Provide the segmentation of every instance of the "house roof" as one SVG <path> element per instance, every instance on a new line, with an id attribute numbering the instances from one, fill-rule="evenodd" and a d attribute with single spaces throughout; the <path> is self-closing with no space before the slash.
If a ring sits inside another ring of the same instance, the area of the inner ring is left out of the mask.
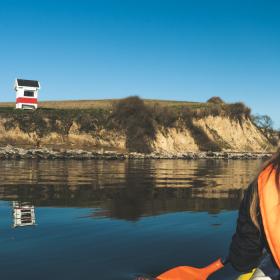
<path id="1" fill-rule="evenodd" d="M 16 82 L 17 80 L 17 84 L 18 86 L 22 86 L 31 87 L 40 88 L 39 81 L 33 80 L 17 79 Z"/>

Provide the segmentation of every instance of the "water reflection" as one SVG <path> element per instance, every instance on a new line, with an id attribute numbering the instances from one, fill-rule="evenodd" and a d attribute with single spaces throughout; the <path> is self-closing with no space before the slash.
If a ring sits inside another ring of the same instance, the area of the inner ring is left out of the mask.
<path id="1" fill-rule="evenodd" d="M 29 203 L 25 202 L 23 202 L 13 201 L 12 205 L 13 211 L 13 226 L 14 228 L 18 227 L 31 226 L 35 225 L 36 221 L 35 220 L 35 210 L 34 206 Z"/>
<path id="2" fill-rule="evenodd" d="M 4 161 L 0 162 L 0 174 L 2 178 L 0 185 L 0 200 L 18 201 L 22 202 L 29 201 L 35 206 L 84 207 L 99 209 L 92 212 L 93 218 L 106 217 L 135 221 L 144 216 L 155 215 L 168 212 L 191 211 L 206 211 L 210 213 L 218 213 L 222 210 L 230 210 L 237 209 L 245 187 L 253 178 L 260 165 L 260 161 L 200 160 L 196 161 L 176 160 L 133 160 L 129 161 Z"/>
<path id="3" fill-rule="evenodd" d="M 179 265 L 204 266 L 218 257 L 227 255 L 228 247 L 235 225 L 237 211 L 222 211 L 237 209 L 244 189 L 254 176 L 261 162 L 255 161 L 223 161 L 203 160 L 195 161 L 173 160 L 138 160 L 131 161 L 0 161 L 0 211 L 1 275 L 3 279 L 27 279 L 58 280 L 63 279 L 74 280 L 78 279 L 121 280 L 132 280 L 137 275 L 157 275 L 168 269 Z M 236 273 L 229 267 L 215 275 L 212 279 L 235 279 Z M 35 213 L 40 222 L 38 227 L 26 227 L 22 230 L 11 230 L 11 206 L 14 212 L 14 226 L 18 226 L 35 224 Z M 31 265 L 33 269 L 25 269 Z"/>

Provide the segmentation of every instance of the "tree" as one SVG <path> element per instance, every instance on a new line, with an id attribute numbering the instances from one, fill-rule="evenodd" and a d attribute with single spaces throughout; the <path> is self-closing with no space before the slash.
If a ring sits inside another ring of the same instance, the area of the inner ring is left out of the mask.
<path id="1" fill-rule="evenodd" d="M 263 131 L 265 134 L 270 133 L 273 131 L 273 122 L 271 118 L 267 115 L 255 115 L 257 116 L 253 116 L 253 121 L 256 125 L 258 127 L 263 130 Z"/>
<path id="2" fill-rule="evenodd" d="M 256 115 L 252 117 L 252 120 L 257 127 L 262 130 L 262 131 L 272 145 L 276 145 L 278 144 L 279 136 L 279 132 L 275 131 L 273 128 L 273 122 L 271 118 L 267 115 Z"/>

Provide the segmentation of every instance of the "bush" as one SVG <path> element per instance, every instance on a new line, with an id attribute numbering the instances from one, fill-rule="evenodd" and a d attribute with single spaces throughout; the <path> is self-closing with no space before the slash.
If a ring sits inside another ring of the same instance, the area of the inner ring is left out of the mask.
<path id="1" fill-rule="evenodd" d="M 211 104 L 211 106 L 209 106 L 195 110 L 191 112 L 193 118 L 197 118 L 199 119 L 204 118 L 210 116 L 216 117 L 217 116 L 225 116 L 225 112 L 224 108 L 219 105 L 215 104 Z"/>
<path id="2" fill-rule="evenodd" d="M 84 113 L 79 115 L 76 120 L 79 125 L 80 131 L 87 133 L 89 133 L 93 132 L 97 130 L 98 120 L 94 118 L 91 114 L 87 113 Z"/>
<path id="3" fill-rule="evenodd" d="M 220 97 L 216 96 L 212 97 L 206 101 L 208 102 L 206 103 L 221 104 L 225 104 L 225 103 Z"/>
<path id="4" fill-rule="evenodd" d="M 155 104 L 152 109 L 152 116 L 156 123 L 162 126 L 167 128 L 169 127 L 173 127 L 176 123 L 179 117 L 178 114 L 174 108 L 160 106 L 159 104 Z"/>
<path id="5" fill-rule="evenodd" d="M 89 133 L 96 130 L 98 126 L 102 127 L 108 125 L 109 113 L 107 110 L 101 109 L 78 110 L 72 109 L 38 109 L 34 111 L 14 110 L 9 112 L 5 112 L 1 111 L 0 114 L 8 120 L 4 124 L 7 130 L 14 128 L 18 126 L 23 132 L 27 133 L 36 132 L 39 137 L 46 135 L 52 132 L 54 132 L 67 136 L 69 133 L 70 129 L 74 122 L 78 123 L 79 130 L 85 132 Z"/>
<path id="6" fill-rule="evenodd" d="M 250 119 L 251 117 L 251 109 L 244 104 L 245 103 L 237 102 L 239 103 L 228 104 L 226 108 L 226 110 L 230 118 L 237 120 L 240 122 L 242 122 L 242 118 L 246 117 L 244 118 Z"/>
<path id="7" fill-rule="evenodd" d="M 14 111 L 7 116 L 8 120 L 4 123 L 5 129 L 9 130 L 10 129 L 14 128 L 17 126 L 25 133 L 31 133 L 36 132 L 40 138 L 41 137 L 48 133 L 47 126 L 47 122 L 39 111 L 28 111 L 16 110 L 18 111 Z"/>
<path id="8" fill-rule="evenodd" d="M 112 117 L 114 122 L 116 122 L 121 128 L 125 130 L 126 134 L 126 145 L 129 151 L 135 152 L 148 153 L 152 151 L 150 143 L 150 139 L 154 139 L 156 133 L 153 119 L 151 111 L 138 96 L 133 96 L 121 100 L 115 103 L 113 107 Z"/>

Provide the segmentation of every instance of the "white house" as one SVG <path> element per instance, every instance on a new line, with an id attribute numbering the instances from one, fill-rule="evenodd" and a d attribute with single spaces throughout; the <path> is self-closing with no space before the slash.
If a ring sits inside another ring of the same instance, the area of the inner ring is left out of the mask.
<path id="1" fill-rule="evenodd" d="M 39 81 L 33 80 L 16 79 L 15 82 L 14 88 L 16 92 L 16 108 L 19 109 L 37 109 L 38 105 L 38 92 L 40 88 L 40 84 Z"/>

